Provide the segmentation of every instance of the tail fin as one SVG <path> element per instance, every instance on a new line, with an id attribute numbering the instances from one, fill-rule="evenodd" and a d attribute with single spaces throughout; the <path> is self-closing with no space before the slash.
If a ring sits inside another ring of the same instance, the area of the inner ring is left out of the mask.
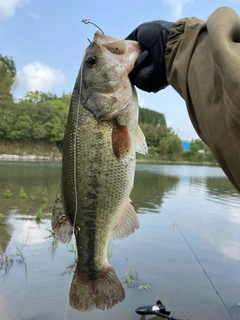
<path id="1" fill-rule="evenodd" d="M 125 293 L 124 289 L 117 276 L 114 269 L 109 265 L 106 269 L 93 280 L 89 279 L 89 275 L 85 273 L 81 273 L 76 270 L 72 281 L 69 297 L 69 301 L 72 308 L 76 309 L 83 312 L 85 311 L 89 311 L 95 308 L 103 310 L 112 308 L 116 304 L 122 301 L 125 297 Z"/>

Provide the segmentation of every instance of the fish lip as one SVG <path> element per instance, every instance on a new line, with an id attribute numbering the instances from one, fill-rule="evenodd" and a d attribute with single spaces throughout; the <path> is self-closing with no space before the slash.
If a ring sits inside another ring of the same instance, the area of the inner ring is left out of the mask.
<path id="1" fill-rule="evenodd" d="M 128 54 L 127 54 L 126 58 L 125 58 L 128 65 L 127 69 L 126 69 L 128 76 L 134 68 L 136 60 L 139 58 L 142 53 L 142 51 L 140 47 L 140 44 L 136 41 L 129 40 L 125 40 L 127 45 L 127 50 Z"/>
<path id="2" fill-rule="evenodd" d="M 115 42 L 117 44 L 124 43 L 124 45 L 120 45 L 118 54 L 116 54 L 116 57 L 119 56 L 119 61 L 124 54 L 125 58 L 124 56 L 124 63 L 128 76 L 133 69 L 136 61 L 140 56 L 142 52 L 139 42 L 138 42 L 134 40 L 118 39 L 102 34 L 97 31 L 94 35 L 93 43 L 97 44 L 101 47 L 105 47 L 107 49 L 111 52 L 112 52 L 110 47 L 108 46 L 114 46 Z M 123 63 L 123 59 L 122 62 L 120 63 Z"/>

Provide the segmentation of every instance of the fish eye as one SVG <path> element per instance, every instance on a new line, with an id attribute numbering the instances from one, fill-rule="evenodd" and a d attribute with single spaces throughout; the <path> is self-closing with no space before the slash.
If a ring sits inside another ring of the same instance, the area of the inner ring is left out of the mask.
<path id="1" fill-rule="evenodd" d="M 90 56 L 85 60 L 88 65 L 91 66 L 95 65 L 97 62 L 97 58 L 94 56 Z"/>

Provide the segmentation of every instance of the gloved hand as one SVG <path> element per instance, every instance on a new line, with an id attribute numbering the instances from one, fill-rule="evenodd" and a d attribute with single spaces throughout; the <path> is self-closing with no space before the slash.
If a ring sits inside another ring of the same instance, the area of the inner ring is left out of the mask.
<path id="1" fill-rule="evenodd" d="M 173 23 L 159 20 L 160 21 L 155 21 L 144 23 L 137 27 L 125 40 L 133 40 L 138 41 L 142 50 L 142 53 L 136 62 L 133 70 L 129 76 L 131 83 L 135 85 L 140 89 L 144 91 L 151 92 L 157 92 L 160 90 L 165 88 L 168 84 L 166 77 L 165 56 L 165 49 L 167 41 L 169 30 Z"/>

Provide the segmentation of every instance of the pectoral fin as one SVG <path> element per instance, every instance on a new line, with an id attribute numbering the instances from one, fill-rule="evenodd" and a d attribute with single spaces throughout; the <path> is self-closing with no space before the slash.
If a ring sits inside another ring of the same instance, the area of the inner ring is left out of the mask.
<path id="1" fill-rule="evenodd" d="M 62 193 L 62 188 L 60 187 L 56 197 L 55 203 L 53 208 L 52 217 L 52 228 L 54 232 L 55 237 L 63 243 L 68 243 L 71 239 L 73 231 L 73 227 L 71 222 L 67 214 L 64 203 Z"/>
<path id="2" fill-rule="evenodd" d="M 114 239 L 121 239 L 128 236 L 136 230 L 139 226 L 139 221 L 136 213 L 132 205 L 131 206 L 131 201 L 129 198 L 129 200 L 123 214 L 121 219 L 117 226 L 113 229 L 113 231 L 112 235 Z"/>
<path id="3" fill-rule="evenodd" d="M 116 122 L 115 121 L 113 126 L 112 133 L 112 142 L 113 152 L 117 159 L 119 159 L 126 154 L 129 150 L 131 141 L 127 126 L 121 125 Z"/>
<path id="4" fill-rule="evenodd" d="M 148 152 L 148 147 L 146 141 L 146 139 L 143 132 L 142 131 L 139 125 L 138 125 L 135 135 L 136 152 L 143 154 L 147 154 Z"/>

